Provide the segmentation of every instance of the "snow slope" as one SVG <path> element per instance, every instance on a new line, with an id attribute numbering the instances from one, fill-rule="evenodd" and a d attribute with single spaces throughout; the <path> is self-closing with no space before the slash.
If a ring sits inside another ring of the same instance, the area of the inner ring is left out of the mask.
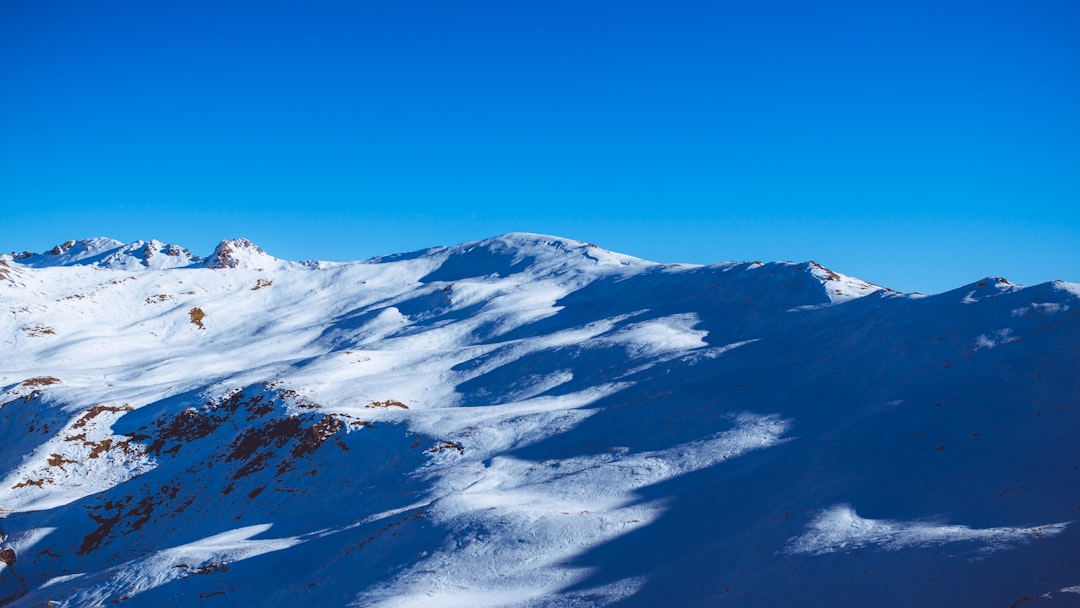
<path id="1" fill-rule="evenodd" d="M 1080 285 L 1058 282 L 1024 288 L 992 277 L 932 297 L 899 294 L 809 263 L 660 265 L 558 237 L 516 233 L 482 241 L 343 264 L 280 261 L 244 239 L 223 242 L 207 259 L 158 241 L 73 240 L 47 253 L 0 256 L 0 433 L 0 604 L 17 606 L 180 605 L 504 606 L 1079 605 L 1080 592 Z"/>

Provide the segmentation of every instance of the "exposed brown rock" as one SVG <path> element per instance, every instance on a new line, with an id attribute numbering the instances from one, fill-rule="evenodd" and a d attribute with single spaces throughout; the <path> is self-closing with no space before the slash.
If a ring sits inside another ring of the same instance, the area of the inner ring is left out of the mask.
<path id="1" fill-rule="evenodd" d="M 403 409 L 409 409 L 407 405 L 399 401 L 393 400 L 387 400 L 385 401 L 373 401 L 365 405 L 364 407 L 369 409 L 376 408 L 382 408 L 397 407 Z"/>
<path id="2" fill-rule="evenodd" d="M 82 415 L 76 422 L 72 424 L 71 428 L 76 429 L 85 427 L 87 423 L 99 415 L 105 412 L 115 412 L 130 411 L 134 408 L 126 404 L 121 406 L 113 406 L 97 405 L 93 406 Z"/>
<path id="3" fill-rule="evenodd" d="M 202 309 L 198 307 L 193 307 L 189 312 L 190 322 L 198 327 L 200 329 L 204 331 L 205 327 L 202 321 L 207 316 Z"/>

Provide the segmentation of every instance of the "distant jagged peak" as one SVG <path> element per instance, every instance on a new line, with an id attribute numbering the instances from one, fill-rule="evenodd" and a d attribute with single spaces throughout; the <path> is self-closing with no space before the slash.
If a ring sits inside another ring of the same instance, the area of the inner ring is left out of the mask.
<path id="1" fill-rule="evenodd" d="M 203 263 L 204 267 L 216 269 L 264 269 L 282 266 L 285 262 L 268 254 L 260 247 L 246 238 L 236 238 L 221 241 L 210 256 Z"/>
<path id="2" fill-rule="evenodd" d="M 99 268 L 119 270 L 136 270 L 144 268 L 158 269 L 184 267 L 197 263 L 202 260 L 183 247 L 155 240 L 146 241 L 140 240 L 127 244 L 112 238 L 98 237 L 89 239 L 67 241 L 43 253 L 37 254 L 30 252 L 12 254 L 11 259 L 24 266 L 35 268 L 67 266 L 90 266 Z"/>
<path id="3" fill-rule="evenodd" d="M 124 245 L 122 241 L 105 237 L 97 237 L 88 239 L 66 241 L 43 253 L 24 252 L 11 254 L 13 260 L 25 266 L 41 268 L 40 267 L 80 265 L 93 265 L 106 255 Z"/>
<path id="4" fill-rule="evenodd" d="M 101 268 L 135 270 L 141 268 L 159 269 L 185 267 L 200 262 L 201 258 L 193 254 L 185 248 L 156 240 L 147 241 L 140 240 L 124 245 L 108 255 L 97 264 Z"/>
<path id="5" fill-rule="evenodd" d="M 106 237 L 96 237 L 94 238 L 77 240 L 69 240 L 55 247 L 41 255 L 52 256 L 77 255 L 83 253 L 95 253 L 109 250 L 123 245 L 122 241 Z"/>

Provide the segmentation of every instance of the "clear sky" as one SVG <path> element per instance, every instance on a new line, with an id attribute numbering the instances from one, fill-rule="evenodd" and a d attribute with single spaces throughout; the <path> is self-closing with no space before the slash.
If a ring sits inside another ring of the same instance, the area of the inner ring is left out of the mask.
<path id="1" fill-rule="evenodd" d="M 219 239 L 246 236 L 281 258 L 350 260 L 520 231 L 559 234 L 656 261 L 815 260 L 838 271 L 905 291 L 938 292 L 992 274 L 1029 284 L 1055 279 L 1080 281 L 1080 6 L 1075 0 L 838 2 L 824 1 L 474 1 L 305 2 L 0 0 L 0 251 L 41 251 L 71 237 L 110 236 L 127 241 L 158 238 L 207 255 Z"/>

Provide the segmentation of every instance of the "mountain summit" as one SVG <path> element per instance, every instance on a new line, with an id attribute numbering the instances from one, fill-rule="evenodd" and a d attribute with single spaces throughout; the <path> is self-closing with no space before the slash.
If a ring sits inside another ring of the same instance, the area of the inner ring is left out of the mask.
<path id="1" fill-rule="evenodd" d="M 211 256 L 202 262 L 204 266 L 210 268 L 228 268 L 261 269 L 279 265 L 279 260 L 270 256 L 262 249 L 249 240 L 242 238 L 228 240 L 223 240 L 215 249 Z"/>
<path id="2" fill-rule="evenodd" d="M 1076 605 L 1080 592 L 1075 556 L 1080 554 L 1080 285 L 1060 282 L 1025 287 L 992 277 L 934 296 L 902 294 L 808 263 L 731 262 L 706 266 L 659 264 L 558 237 L 515 232 L 492 239 L 347 263 L 298 264 L 274 258 L 246 239 L 223 241 L 207 259 L 161 241 L 71 240 L 46 253 L 0 256 L 0 434 L 0 604 L 16 606 L 178 605 L 523 606 L 833 606 Z"/>

